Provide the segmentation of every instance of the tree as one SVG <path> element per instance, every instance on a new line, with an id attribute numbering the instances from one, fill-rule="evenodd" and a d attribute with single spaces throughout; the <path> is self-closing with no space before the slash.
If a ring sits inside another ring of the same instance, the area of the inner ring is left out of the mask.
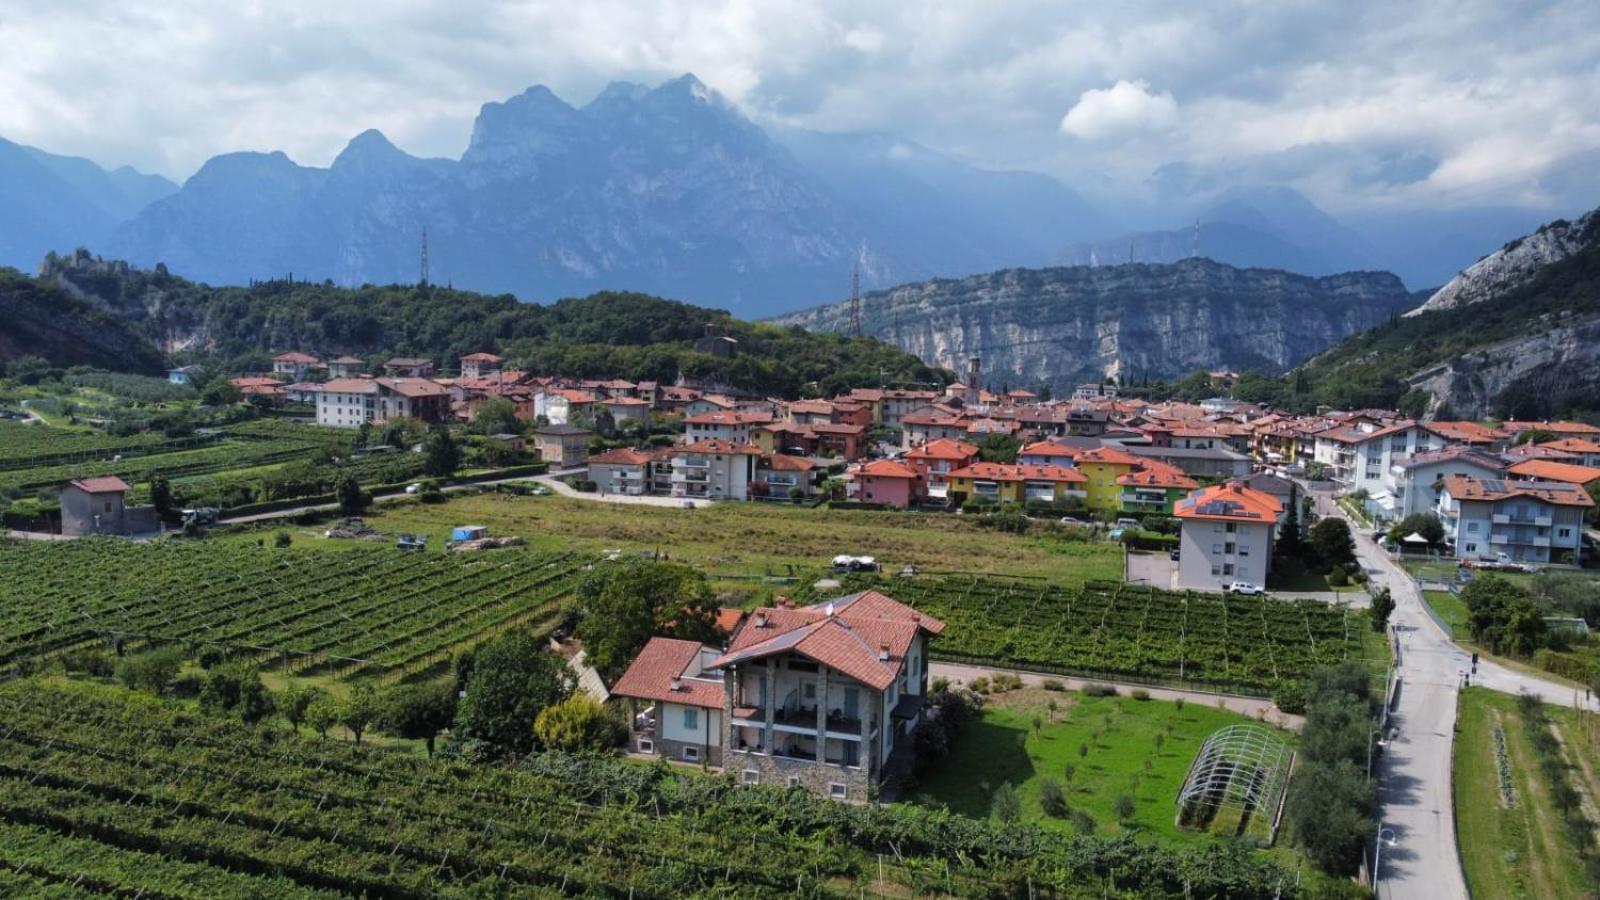
<path id="1" fill-rule="evenodd" d="M 1003 782 L 994 792 L 991 799 L 991 811 L 995 818 L 1004 823 L 1010 823 L 1015 821 L 1020 817 L 1022 810 L 1020 801 L 1013 786 L 1008 782 Z"/>
<path id="2" fill-rule="evenodd" d="M 1016 462 L 1022 444 L 1017 438 L 1011 435 L 1002 433 L 993 433 L 984 436 L 978 443 L 980 460 L 984 462 L 1011 464 Z"/>
<path id="3" fill-rule="evenodd" d="M 325 695 L 319 688 L 304 686 L 295 686 L 287 689 L 279 695 L 277 703 L 278 709 L 294 731 L 298 732 L 301 725 L 308 721 L 308 714 L 312 705 Z"/>
<path id="4" fill-rule="evenodd" d="M 448 728 L 454 719 L 456 711 L 456 693 L 452 682 L 447 680 L 424 684 L 402 685 L 391 690 L 380 700 L 377 724 L 381 730 L 400 738 L 424 740 L 428 757 L 434 756 L 436 739 L 439 733 Z"/>
<path id="5" fill-rule="evenodd" d="M 152 475 L 149 484 L 149 491 L 150 501 L 156 512 L 163 519 L 169 519 L 173 510 L 174 499 L 170 483 L 166 475 L 158 472 Z"/>
<path id="6" fill-rule="evenodd" d="M 1279 534 L 1276 551 L 1283 556 L 1292 558 L 1299 556 L 1302 548 L 1302 540 L 1297 492 L 1297 486 L 1291 486 L 1290 498 L 1285 518 Z"/>
<path id="7" fill-rule="evenodd" d="M 423 469 L 426 474 L 435 477 L 443 478 L 451 476 L 461 466 L 461 452 L 447 426 L 437 424 L 428 434 L 423 446 L 424 460 Z"/>
<path id="8" fill-rule="evenodd" d="M 1344 566 L 1355 562 L 1355 543 L 1349 525 L 1342 517 L 1328 517 L 1319 521 L 1311 528 L 1308 538 L 1309 546 L 1323 564 L 1329 566 Z"/>
<path id="9" fill-rule="evenodd" d="M 1547 628 L 1537 608 L 1524 591 L 1504 578 L 1488 575 L 1475 579 L 1461 590 L 1460 597 L 1469 610 L 1468 626 L 1475 640 L 1483 643 L 1494 653 L 1506 652 L 1518 655 L 1528 655 L 1545 644 Z"/>
<path id="10" fill-rule="evenodd" d="M 471 429 L 474 433 L 486 435 L 507 434 L 522 434 L 523 424 L 516 415 L 516 404 L 510 399 L 503 397 L 494 397 L 481 403 L 474 414 Z"/>
<path id="11" fill-rule="evenodd" d="M 357 478 L 353 473 L 346 472 L 339 475 L 335 485 L 335 494 L 337 498 L 342 512 L 347 515 L 360 515 L 365 509 L 369 501 L 368 495 L 363 491 Z"/>
<path id="12" fill-rule="evenodd" d="M 339 722 L 351 732 L 357 745 L 361 744 L 364 733 L 376 718 L 379 712 L 376 696 L 371 688 L 363 685 L 355 688 L 340 710 Z"/>
<path id="13" fill-rule="evenodd" d="M 52 371 L 52 367 L 48 360 L 36 355 L 23 355 L 12 360 L 5 366 L 5 373 L 8 377 L 26 385 L 34 385 L 48 377 Z"/>
<path id="14" fill-rule="evenodd" d="M 116 676 L 127 688 L 159 695 L 181 670 L 182 658 L 175 647 L 163 647 L 125 658 L 116 667 Z"/>
<path id="15" fill-rule="evenodd" d="M 718 637 L 715 625 L 718 607 L 704 575 L 686 566 L 658 560 L 635 560 L 602 568 L 580 586 L 578 634 L 584 644 L 587 661 L 609 680 L 620 676 L 651 636 L 659 635 L 703 642 L 715 641 Z"/>
<path id="16" fill-rule="evenodd" d="M 1559 436 L 1550 430 L 1536 427 L 1526 430 L 1519 434 L 1513 442 L 1514 447 L 1529 444 L 1535 445 L 1557 440 Z"/>
<path id="17" fill-rule="evenodd" d="M 1113 810 L 1119 821 L 1128 821 L 1134 816 L 1136 809 L 1135 802 L 1132 796 L 1128 794 L 1120 794 L 1114 799 Z"/>
<path id="18" fill-rule="evenodd" d="M 306 722 L 322 739 L 326 739 L 328 731 L 340 722 L 343 716 L 343 702 L 328 694 L 319 692 L 319 696 L 312 699 L 307 707 L 305 715 Z"/>
<path id="19" fill-rule="evenodd" d="M 545 707 L 535 719 L 535 735 L 545 747 L 568 752 L 607 751 L 626 741 L 626 726 L 615 718 L 604 706 L 587 692 L 579 691 L 561 702 Z"/>
<path id="20" fill-rule="evenodd" d="M 1388 622 L 1396 606 L 1389 588 L 1385 587 L 1380 589 L 1372 595 L 1370 611 L 1370 621 L 1374 632 L 1382 633 L 1386 630 Z"/>
<path id="21" fill-rule="evenodd" d="M 563 659 L 546 647 L 541 639 L 526 631 L 513 631 L 502 635 L 480 649 L 475 655 L 465 697 L 459 704 L 454 730 L 462 738 L 479 742 L 494 756 L 524 756 L 536 747 L 535 721 L 540 710 L 566 698 L 574 690 L 575 678 Z"/>
<path id="22" fill-rule="evenodd" d="M 1070 812 L 1066 796 L 1060 783 L 1049 777 L 1045 777 L 1040 781 L 1038 796 L 1041 809 L 1045 814 L 1054 818 L 1064 818 Z"/>
<path id="23" fill-rule="evenodd" d="M 1357 764 L 1344 759 L 1332 764 L 1313 761 L 1304 763 L 1292 783 L 1287 804 L 1288 817 L 1293 824 L 1294 841 L 1304 848 L 1315 865 L 1331 874 L 1346 875 L 1356 872 L 1364 853 L 1364 842 L 1371 832 L 1371 815 L 1375 801 L 1374 787 Z"/>
<path id="24" fill-rule="evenodd" d="M 217 377 L 210 381 L 201 392 L 201 401 L 203 405 L 212 406 L 226 406 L 236 404 L 242 399 L 242 395 L 238 387 L 225 377 Z"/>
<path id="25" fill-rule="evenodd" d="M 1409 514 L 1389 528 L 1387 535 L 1392 542 L 1399 544 L 1405 538 L 1414 533 L 1420 535 L 1431 544 L 1439 544 L 1445 538 L 1445 528 L 1437 515 L 1425 512 Z"/>

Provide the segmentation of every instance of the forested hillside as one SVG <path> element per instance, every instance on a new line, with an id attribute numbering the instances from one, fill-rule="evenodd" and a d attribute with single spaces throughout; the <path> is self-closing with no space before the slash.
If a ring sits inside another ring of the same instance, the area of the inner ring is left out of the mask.
<path id="1" fill-rule="evenodd" d="M 356 354 L 375 363 L 395 354 L 431 358 L 443 368 L 453 368 L 459 355 L 489 349 L 532 371 L 583 377 L 617 377 L 674 382 L 680 374 L 761 392 L 797 394 L 814 381 L 823 392 L 886 381 L 941 381 L 945 376 L 906 353 L 869 338 L 850 338 L 734 319 L 729 313 L 635 293 L 606 292 L 544 306 L 521 303 L 509 295 L 490 296 L 433 285 L 365 286 L 353 289 L 287 279 L 260 282 L 244 287 L 212 287 L 170 274 L 162 267 L 149 271 L 83 254 L 49 258 L 38 280 L 7 270 L 0 300 L 19 309 L 20 320 L 9 327 L 24 334 L 43 329 L 60 317 L 51 303 L 22 305 L 20 298 L 77 296 L 75 309 L 92 310 L 108 335 L 136 335 L 147 343 L 123 360 L 112 354 L 93 362 L 109 368 L 147 370 L 160 366 L 158 348 L 174 361 L 212 359 L 238 370 L 266 368 L 267 355 L 292 349 L 324 355 Z M 0 348 L 0 360 L 35 352 L 63 362 L 84 362 L 64 340 L 40 346 L 22 342 Z M 695 350 L 695 341 L 710 334 L 735 339 L 738 351 L 726 358 Z"/>
<path id="2" fill-rule="evenodd" d="M 80 365 L 142 373 L 158 371 L 162 364 L 161 354 L 131 323 L 71 294 L 54 284 L 22 275 L 14 269 L 0 268 L 0 364 L 23 355 L 41 355 L 62 366 Z"/>
<path id="3" fill-rule="evenodd" d="M 1600 410 L 1600 216 L 1590 216 L 1571 254 L 1546 264 L 1529 266 L 1517 279 L 1491 283 L 1484 274 L 1480 291 L 1469 283 L 1451 285 L 1474 298 L 1470 303 L 1426 309 L 1348 338 L 1295 372 L 1295 382 L 1311 385 L 1323 402 L 1348 408 L 1398 405 L 1410 414 L 1535 418 Z M 1515 241 L 1485 261 L 1516 252 L 1522 242 Z"/>

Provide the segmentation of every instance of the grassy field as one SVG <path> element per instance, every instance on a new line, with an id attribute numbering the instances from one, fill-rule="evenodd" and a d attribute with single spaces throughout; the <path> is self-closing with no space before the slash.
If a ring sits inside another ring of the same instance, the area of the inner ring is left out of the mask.
<path id="1" fill-rule="evenodd" d="M 1541 771 L 1513 697 L 1473 687 L 1462 694 L 1454 753 L 1454 788 L 1457 834 L 1471 894 L 1478 900 L 1496 900 L 1500 898 L 1592 896 L 1592 886 L 1586 881 L 1581 860 L 1551 801 L 1548 783 Z M 1600 754 L 1595 739 L 1600 736 L 1600 721 L 1565 708 L 1547 707 L 1563 741 L 1567 763 L 1574 766 L 1568 775 L 1591 811 L 1600 791 Z M 1504 736 L 1514 802 L 1508 807 L 1502 797 L 1494 733 L 1498 723 Z"/>
<path id="2" fill-rule="evenodd" d="M 1461 640 L 1470 640 L 1470 633 L 1467 626 L 1469 612 L 1464 602 L 1457 596 L 1447 591 L 1430 591 L 1422 592 L 1425 602 L 1444 622 L 1451 626 L 1456 637 Z"/>
<path id="3" fill-rule="evenodd" d="M 1069 807 L 1090 814 L 1099 833 L 1135 833 L 1188 844 L 1212 839 L 1205 835 L 1177 828 L 1175 798 L 1197 750 L 1206 737 L 1223 726 L 1254 721 L 1242 715 L 1207 706 L 1118 697 L 1092 697 L 1077 693 L 1027 689 L 992 695 L 982 715 L 955 744 L 947 758 L 914 789 L 915 801 L 945 805 L 955 812 L 980 817 L 989 815 L 993 789 L 1009 781 L 1022 802 L 1023 818 L 1050 829 L 1073 833 L 1070 821 L 1045 815 L 1039 806 L 1039 786 L 1045 777 L 1053 778 L 1065 788 Z M 1117 798 L 1125 793 L 1133 798 L 1136 812 L 1127 822 L 1119 822 L 1113 808 Z M 1059 708 L 1052 714 L 1047 705 L 1053 699 Z M 1035 716 L 1042 721 L 1037 732 L 1032 725 Z M 1075 769 L 1070 780 L 1065 774 L 1069 765 Z"/>
<path id="4" fill-rule="evenodd" d="M 555 496 L 519 497 L 492 493 L 466 496 L 438 505 L 400 503 L 379 507 L 365 518 L 372 527 L 389 533 L 423 533 L 437 546 L 447 538 L 452 525 L 486 524 L 494 535 L 521 535 L 536 549 L 642 552 L 658 551 L 707 569 L 718 582 L 761 584 L 763 579 L 795 577 L 803 583 L 822 573 L 833 556 L 843 553 L 875 555 L 888 572 L 913 564 L 928 572 L 956 572 L 1039 577 L 1060 585 L 1075 586 L 1088 579 L 1121 579 L 1121 549 L 1114 544 L 1071 542 L 1047 536 L 1013 536 L 977 527 L 971 520 L 953 516 L 835 510 L 733 502 L 688 509 L 603 503 Z"/>

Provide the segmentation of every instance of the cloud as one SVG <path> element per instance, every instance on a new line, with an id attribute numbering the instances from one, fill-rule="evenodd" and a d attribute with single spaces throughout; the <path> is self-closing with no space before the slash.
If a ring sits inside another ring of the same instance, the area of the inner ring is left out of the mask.
<path id="1" fill-rule="evenodd" d="M 1150 191 L 1152 173 L 1177 164 L 1218 187 L 1238 179 L 1282 179 L 1326 206 L 1440 206 L 1470 202 L 1595 203 L 1583 164 L 1600 146 L 1600 29 L 1594 28 L 1594 0 L 1546 0 L 1535 8 L 1489 0 L 1297 0 L 1293 2 L 1142 0 L 1087 6 L 1063 17 L 1058 0 L 961 0 L 919 5 L 889 0 L 379 0 L 279 0 L 223 5 L 211 0 L 7 0 L 0 18 L 0 137 L 183 179 L 218 152 L 283 149 L 299 162 L 324 166 L 358 132 L 375 126 L 413 154 L 459 156 L 480 105 L 543 83 L 574 104 L 585 102 L 613 79 L 653 83 L 691 71 L 760 122 L 824 130 L 881 132 L 992 167 L 1042 170 L 1117 204 Z"/>
<path id="2" fill-rule="evenodd" d="M 1177 104 L 1169 93 L 1152 94 L 1146 81 L 1119 80 L 1110 88 L 1084 91 L 1077 102 L 1061 120 L 1060 129 L 1063 133 L 1087 140 L 1099 140 L 1141 132 L 1160 130 L 1169 127 L 1177 118 Z"/>

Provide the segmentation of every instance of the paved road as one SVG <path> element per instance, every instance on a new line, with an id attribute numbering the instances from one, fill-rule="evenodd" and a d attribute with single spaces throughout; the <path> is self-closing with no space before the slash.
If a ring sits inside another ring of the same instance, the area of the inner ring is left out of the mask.
<path id="1" fill-rule="evenodd" d="M 695 507 L 704 507 L 716 501 L 701 499 L 690 501 L 680 498 L 652 495 L 627 495 L 610 493 L 586 492 L 578 491 L 558 479 L 561 475 L 572 474 L 584 470 L 577 469 L 535 477 L 534 480 L 550 488 L 562 496 L 586 501 L 633 505 L 678 508 L 683 508 L 686 502 L 692 502 Z"/>
<path id="2" fill-rule="evenodd" d="M 1026 686 L 1039 687 L 1046 678 L 1062 681 L 1069 690 L 1079 690 L 1088 684 L 1111 684 L 1126 692 L 1135 689 L 1147 690 L 1152 698 L 1169 701 L 1180 698 L 1198 705 L 1221 707 L 1252 717 L 1263 717 L 1268 723 L 1298 731 L 1303 724 L 1303 717 L 1280 712 L 1271 700 L 1245 696 L 1173 689 L 1099 679 L 1084 679 L 1015 670 L 933 661 L 929 669 L 931 676 L 948 678 L 952 683 L 968 684 L 976 677 L 992 678 L 998 674 L 1010 674 L 1019 676 Z"/>
<path id="3" fill-rule="evenodd" d="M 1363 532 L 1355 528 L 1358 558 L 1376 585 L 1389 587 L 1397 605 L 1390 620 L 1400 644 L 1397 674 L 1401 682 L 1398 702 L 1389 720 L 1396 735 L 1377 762 L 1381 826 L 1394 832 L 1384 847 L 1379 876 L 1378 898 L 1439 898 L 1443 900 L 1466 900 L 1468 894 L 1460 866 L 1455 834 L 1450 774 L 1460 674 L 1470 668 L 1470 654 L 1456 646 L 1423 607 L 1423 600 L 1410 576 Z M 1489 662 L 1481 662 L 1473 683 L 1509 693 L 1532 692 L 1552 703 L 1570 705 L 1574 700 L 1572 689 Z M 1338 515 L 1329 494 L 1313 492 L 1320 515 Z"/>
<path id="4" fill-rule="evenodd" d="M 221 516 L 217 524 L 231 525 L 293 517 L 309 513 L 333 512 L 340 508 L 337 502 L 301 506 L 241 516 Z M 447 494 L 472 491 L 478 488 L 534 480 L 531 476 L 525 475 L 443 487 L 442 492 Z M 410 497 L 401 487 L 373 495 L 371 501 L 374 506 Z"/>

